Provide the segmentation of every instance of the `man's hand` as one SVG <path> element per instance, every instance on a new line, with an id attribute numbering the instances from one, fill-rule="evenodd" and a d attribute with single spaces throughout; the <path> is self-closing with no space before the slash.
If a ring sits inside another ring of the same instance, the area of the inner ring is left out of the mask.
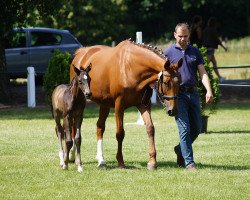
<path id="1" fill-rule="evenodd" d="M 208 93 L 207 91 L 206 96 L 206 103 L 209 104 L 207 103 L 212 103 L 213 101 L 213 94 L 212 93 Z"/>

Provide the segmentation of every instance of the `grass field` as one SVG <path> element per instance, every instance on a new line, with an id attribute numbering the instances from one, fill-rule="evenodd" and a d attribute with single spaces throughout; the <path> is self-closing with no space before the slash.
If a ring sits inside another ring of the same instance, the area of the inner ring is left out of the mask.
<path id="1" fill-rule="evenodd" d="M 126 135 L 123 147 L 124 159 L 127 166 L 125 170 L 117 169 L 116 155 L 117 143 L 115 137 L 115 124 L 114 111 L 111 112 L 106 124 L 106 129 L 104 137 L 104 155 L 108 166 L 104 169 L 97 169 L 95 160 L 96 148 L 95 124 L 97 120 L 98 112 L 97 108 L 88 105 L 85 112 L 85 117 L 82 128 L 83 139 L 82 146 L 83 173 L 79 175 L 74 164 L 69 165 L 69 170 L 64 171 L 59 167 L 58 144 L 54 129 L 54 122 L 51 118 L 50 109 L 46 107 L 31 109 L 26 108 L 4 109 L 0 110 L 0 199 L 85 199 L 210 199 L 233 199 L 250 199 L 250 103 L 241 104 L 221 104 L 217 113 L 210 116 L 208 124 L 208 134 L 201 134 L 194 145 L 195 159 L 200 170 L 193 173 L 183 169 L 176 168 L 176 158 L 172 147 L 178 142 L 177 129 L 173 118 L 167 117 L 162 107 L 153 106 L 152 116 L 155 126 L 158 167 L 157 171 L 147 171 L 146 166 L 148 159 L 148 140 L 145 127 L 131 124 L 125 124 Z M 125 123 L 137 122 L 137 111 L 132 107 L 125 114 Z"/>

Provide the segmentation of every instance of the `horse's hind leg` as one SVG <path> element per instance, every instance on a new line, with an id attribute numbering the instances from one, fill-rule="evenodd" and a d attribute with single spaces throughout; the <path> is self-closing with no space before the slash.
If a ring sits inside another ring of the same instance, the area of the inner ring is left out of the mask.
<path id="1" fill-rule="evenodd" d="M 121 168 L 125 168 L 124 160 L 123 159 L 122 146 L 123 140 L 125 136 L 125 132 L 123 126 L 123 124 L 124 110 L 122 106 L 121 100 L 117 100 L 115 103 L 115 107 L 116 123 L 117 129 L 116 133 L 116 137 L 118 144 L 118 148 L 116 158 L 118 162 L 118 167 Z"/>
<path id="2" fill-rule="evenodd" d="M 141 114 L 144 121 L 146 125 L 146 129 L 149 139 L 149 161 L 147 165 L 147 169 L 152 170 L 156 169 L 157 168 L 156 155 L 155 141 L 154 139 L 155 131 L 153 123 L 151 117 L 151 110 L 150 106 L 149 106 L 145 108 L 144 106 L 139 106 L 137 107 Z"/>
<path id="3" fill-rule="evenodd" d="M 73 138 L 73 143 L 72 147 L 69 152 L 69 162 L 74 163 L 75 162 L 75 158 L 76 146 L 75 140 Z"/>
<path id="4" fill-rule="evenodd" d="M 107 118 L 109 114 L 110 108 L 104 107 L 101 106 L 99 112 L 99 118 L 97 122 L 97 153 L 96 158 L 98 162 L 98 167 L 106 166 L 106 163 L 103 156 L 103 136 L 105 129 L 105 123 Z"/>

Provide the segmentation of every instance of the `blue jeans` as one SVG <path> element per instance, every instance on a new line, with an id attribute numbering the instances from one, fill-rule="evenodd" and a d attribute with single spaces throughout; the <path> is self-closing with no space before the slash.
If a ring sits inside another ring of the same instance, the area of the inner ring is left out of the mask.
<path id="1" fill-rule="evenodd" d="M 201 121 L 200 104 L 200 99 L 199 94 L 197 90 L 195 90 L 195 91 L 191 93 L 185 92 L 179 92 L 177 102 L 178 110 L 178 114 L 175 118 L 179 131 L 179 135 L 180 143 L 178 148 L 183 157 L 185 161 L 185 165 L 187 166 L 194 162 L 192 144 L 198 136 L 201 131 L 201 127 L 202 123 Z"/>

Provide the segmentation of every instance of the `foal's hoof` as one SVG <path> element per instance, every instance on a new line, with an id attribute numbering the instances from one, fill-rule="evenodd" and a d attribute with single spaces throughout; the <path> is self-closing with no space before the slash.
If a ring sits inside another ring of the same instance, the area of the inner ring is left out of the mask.
<path id="1" fill-rule="evenodd" d="M 82 166 L 78 166 L 77 172 L 78 171 L 80 173 L 82 173 L 83 169 L 82 170 Z"/>
<path id="2" fill-rule="evenodd" d="M 62 169 L 63 167 L 63 170 L 67 170 L 68 168 L 68 166 L 67 165 L 63 165 Z"/>
<path id="3" fill-rule="evenodd" d="M 156 170 L 157 169 L 157 165 L 155 165 L 157 164 L 153 165 L 149 163 L 147 165 L 147 169 L 150 170 Z"/>
<path id="4" fill-rule="evenodd" d="M 102 167 L 106 167 L 106 162 L 104 160 L 99 162 L 98 163 L 97 167 L 101 168 Z"/>

